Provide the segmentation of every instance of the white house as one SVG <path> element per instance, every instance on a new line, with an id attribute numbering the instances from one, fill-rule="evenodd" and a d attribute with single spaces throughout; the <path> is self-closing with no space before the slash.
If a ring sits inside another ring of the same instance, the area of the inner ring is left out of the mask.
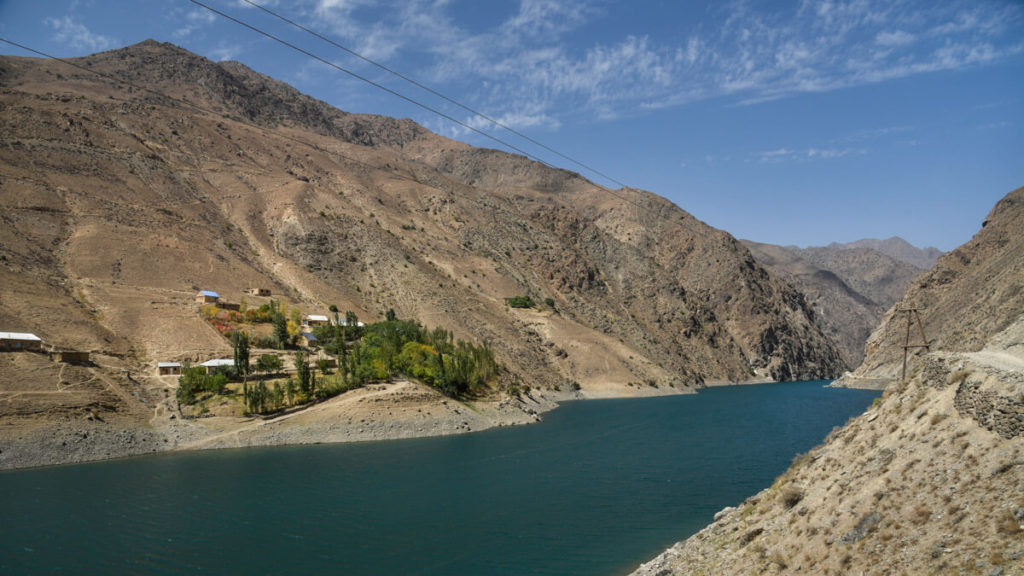
<path id="1" fill-rule="evenodd" d="M 158 362 L 157 366 L 158 368 L 158 375 L 177 375 L 181 374 L 182 363 L 176 362 Z"/>
<path id="2" fill-rule="evenodd" d="M 208 374 L 216 373 L 219 369 L 234 368 L 234 359 L 211 359 L 199 365 L 205 368 Z"/>
<path id="3" fill-rule="evenodd" d="M 0 350 L 13 351 L 26 351 L 33 350 L 37 351 L 42 349 L 42 339 L 31 333 L 0 332 Z"/>
<path id="4" fill-rule="evenodd" d="M 311 314 L 307 315 L 303 318 L 303 326 L 311 327 L 326 326 L 330 324 L 329 318 L 324 315 L 315 315 Z"/>

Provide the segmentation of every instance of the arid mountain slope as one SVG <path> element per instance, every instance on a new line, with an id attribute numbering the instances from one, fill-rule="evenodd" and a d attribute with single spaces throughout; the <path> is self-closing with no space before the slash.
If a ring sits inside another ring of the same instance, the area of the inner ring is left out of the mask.
<path id="1" fill-rule="evenodd" d="M 603 191 L 571 171 L 554 170 L 510 153 L 477 149 L 436 135 L 410 121 L 342 112 L 236 63 L 214 63 L 171 45 L 151 41 L 66 62 L 9 57 L 0 60 L 0 331 L 35 332 L 52 346 L 91 351 L 93 364 L 77 370 L 37 356 L 6 359 L 0 384 L 0 439 L 17 438 L 27 450 L 59 423 L 71 430 L 87 417 L 124 428 L 110 438 L 131 437 L 143 424 L 155 439 L 171 424 L 186 431 L 163 437 L 168 445 L 94 447 L 52 462 L 148 451 L 202 438 L 201 423 L 175 420 L 174 377 L 155 377 L 156 362 L 230 357 L 231 345 L 201 317 L 193 298 L 198 289 L 212 290 L 238 304 L 248 288 L 267 288 L 291 310 L 324 314 L 331 304 L 374 322 L 392 308 L 398 316 L 449 328 L 458 339 L 489 343 L 505 369 L 492 391 L 497 403 L 507 386 L 579 392 L 586 397 L 684 392 L 705 382 L 835 377 L 844 367 L 835 348 L 814 323 L 814 313 L 797 290 L 766 272 L 729 234 L 709 227 L 660 197 L 638 190 Z M 504 299 L 527 294 L 540 304 L 530 309 L 509 308 Z M 0 466 L 12 451 L 5 443 Z M 266 300 L 249 296 L 250 306 Z"/>
<path id="2" fill-rule="evenodd" d="M 900 377 L 902 369 L 903 346 L 907 336 L 907 315 L 899 310 L 917 307 L 932 350 L 951 352 L 976 352 L 982 349 L 992 336 L 999 333 L 1024 314 L 1024 228 L 1024 187 L 1010 193 L 996 204 L 979 231 L 969 242 L 942 256 L 933 268 L 913 282 L 902 299 L 885 316 L 868 341 L 865 360 L 852 376 L 842 379 L 846 385 L 875 381 L 887 382 Z M 919 369 L 920 350 L 912 351 L 908 372 Z M 916 323 L 911 333 L 911 344 L 921 343 Z"/>
<path id="3" fill-rule="evenodd" d="M 863 239 L 848 243 L 833 243 L 824 248 L 832 250 L 840 250 L 866 248 L 882 253 L 896 260 L 904 262 L 921 269 L 927 270 L 933 266 L 937 260 L 943 253 L 935 247 L 917 248 L 905 240 L 899 237 L 892 237 L 884 240 L 876 239 Z"/>
<path id="4" fill-rule="evenodd" d="M 916 357 L 908 381 L 891 383 L 875 406 L 831 434 L 824 444 L 803 455 L 772 486 L 735 507 L 721 511 L 711 525 L 639 568 L 636 575 L 741 574 L 974 574 L 1007 575 L 1024 573 L 1024 506 L 1021 483 L 1024 454 L 1024 278 L 1022 239 L 1024 235 L 1024 189 L 1015 190 L 999 202 L 973 240 L 941 258 L 933 270 L 914 281 L 902 303 L 929 302 L 929 336 L 935 339 L 932 352 Z M 865 364 L 890 375 L 894 359 L 888 348 L 900 349 L 889 342 L 870 351 Z M 892 310 L 876 333 L 876 344 L 906 333 Z"/>
<path id="5" fill-rule="evenodd" d="M 695 384 L 703 379 L 746 380 L 758 373 L 777 379 L 834 375 L 841 366 L 833 347 L 816 329 L 800 293 L 772 278 L 727 234 L 706 226 L 661 198 L 631 189 L 608 195 L 573 173 L 554 170 L 502 152 L 479 150 L 439 137 L 406 120 L 346 114 L 234 63 L 215 64 L 168 44 L 146 43 L 76 60 L 87 72 L 59 62 L 11 58 L 3 59 L 5 217 L 23 221 L 22 245 L 4 244 L 21 266 L 6 273 L 48 279 L 70 304 L 98 312 L 72 337 L 48 317 L 31 318 L 33 288 L 9 311 L 8 326 L 38 332 L 55 342 L 78 338 L 80 347 L 100 348 L 101 334 L 112 333 L 142 358 L 161 359 L 223 350 L 227 346 L 190 314 L 188 295 L 198 287 L 213 288 L 234 299 L 247 287 L 264 284 L 313 312 L 333 303 L 372 319 L 392 307 L 402 316 L 453 327 L 460 337 L 491 341 L 519 379 L 547 386 L 641 382 Z M 554 300 L 556 312 L 507 310 L 503 298 L 525 293 Z M 141 90 L 141 86 L 185 100 L 196 108 Z"/>
<path id="6" fill-rule="evenodd" d="M 750 250 L 757 260 L 774 274 L 788 281 L 804 293 L 817 314 L 817 319 L 822 329 L 837 345 L 846 364 L 851 367 L 858 366 L 863 359 L 865 342 L 887 309 L 900 298 L 913 279 L 923 271 L 916 267 L 869 248 L 849 248 L 834 244 L 827 247 L 811 247 L 802 249 L 794 246 L 776 246 L 744 240 L 743 244 Z"/>

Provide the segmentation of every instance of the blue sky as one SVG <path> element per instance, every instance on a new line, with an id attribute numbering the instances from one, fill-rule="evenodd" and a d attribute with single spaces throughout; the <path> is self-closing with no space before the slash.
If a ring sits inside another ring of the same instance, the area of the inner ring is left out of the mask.
<path id="1" fill-rule="evenodd" d="M 909 0 L 842 0 L 687 2 L 680 0 L 258 0 L 263 5 L 625 183 L 667 197 L 702 220 L 742 238 L 779 244 L 816 245 L 898 235 L 917 245 L 951 249 L 969 239 L 997 200 L 1024 182 L 1024 3 L 1012 0 L 923 1 Z M 77 56 L 152 39 L 171 42 L 215 60 L 235 59 L 347 111 L 410 117 L 436 132 L 482 146 L 497 147 L 493 142 L 246 29 L 187 0 L 0 0 L 0 36 L 58 56 Z M 575 170 L 603 185 L 615 185 L 306 34 L 239 0 L 202 0 L 210 5 L 507 141 L 553 165 Z M 0 43 L 1 53 L 26 55 L 16 48 Z"/>

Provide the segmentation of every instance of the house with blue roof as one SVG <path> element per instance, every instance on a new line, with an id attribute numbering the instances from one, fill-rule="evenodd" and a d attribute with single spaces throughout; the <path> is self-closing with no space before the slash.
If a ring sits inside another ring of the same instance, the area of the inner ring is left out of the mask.
<path id="1" fill-rule="evenodd" d="M 318 340 L 315 335 L 309 332 L 301 332 L 300 334 L 301 338 L 300 343 L 304 344 L 307 347 L 313 347 L 318 345 Z"/>
<path id="2" fill-rule="evenodd" d="M 204 290 L 200 290 L 195 298 L 196 302 L 202 304 L 211 303 L 215 304 L 219 302 L 220 297 L 218 293 L 212 291 Z"/>

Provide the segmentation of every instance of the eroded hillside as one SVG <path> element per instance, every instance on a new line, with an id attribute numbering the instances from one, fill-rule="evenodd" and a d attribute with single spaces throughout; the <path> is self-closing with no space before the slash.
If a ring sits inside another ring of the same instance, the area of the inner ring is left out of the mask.
<path id="1" fill-rule="evenodd" d="M 392 307 L 399 315 L 452 326 L 460 336 L 492 341 L 519 376 L 545 384 L 646 381 L 687 385 L 706 379 L 745 380 L 757 371 L 778 379 L 832 375 L 838 367 L 835 351 L 808 320 L 809 309 L 795 290 L 769 277 L 732 238 L 701 223 L 664 200 L 633 189 L 608 196 L 577 175 L 553 170 L 505 153 L 477 150 L 432 134 L 411 122 L 343 113 L 234 63 L 215 64 L 169 45 L 149 42 L 75 61 L 105 78 L 56 62 L 9 58 L 3 61 L 5 213 L 26 223 L 19 235 L 27 246 L 8 245 L 9 257 L 25 261 L 18 274 L 47 274 L 66 287 L 70 299 L 80 292 L 102 316 L 88 331 L 111 331 L 147 358 L 170 358 L 224 347 L 189 311 L 187 296 L 200 286 L 235 296 L 250 286 L 265 285 L 314 309 L 332 303 L 371 318 Z M 11 322 L 58 342 L 72 336 L 24 316 L 28 301 L 11 309 Z M 554 311 L 523 312 L 507 310 L 503 298 L 519 294 L 555 300 Z M 132 87 L 141 85 L 200 106 L 196 108 Z M 598 353 L 608 365 L 595 370 L 588 358 Z"/>
<path id="2" fill-rule="evenodd" d="M 200 316 L 193 298 L 198 289 L 213 290 L 236 304 L 251 287 L 265 288 L 292 310 L 323 315 L 331 305 L 373 322 L 391 308 L 401 317 L 451 329 L 457 338 L 490 345 L 505 368 L 493 391 L 499 398 L 507 385 L 579 392 L 591 396 L 675 393 L 709 382 L 833 377 L 844 368 L 835 348 L 813 322 L 813 312 L 798 291 L 768 273 L 727 233 L 711 228 L 662 198 L 631 188 L 608 193 L 577 175 L 499 151 L 477 149 L 436 135 L 410 121 L 345 113 L 236 63 L 214 63 L 172 45 L 150 42 L 66 62 L 10 57 L 0 58 L 0 219 L 0 329 L 36 333 L 52 346 L 93 352 L 90 370 L 105 385 L 73 408 L 52 392 L 77 383 L 54 373 L 42 379 L 34 410 L 22 411 L 23 393 L 5 389 L 4 400 L 24 423 L 55 411 L 71 422 L 97 411 L 166 419 L 175 413 L 166 399 L 175 379 L 153 377 L 157 361 L 203 360 L 231 355 L 230 343 Z M 528 294 L 538 305 L 525 309 L 509 308 L 505 299 Z"/>

